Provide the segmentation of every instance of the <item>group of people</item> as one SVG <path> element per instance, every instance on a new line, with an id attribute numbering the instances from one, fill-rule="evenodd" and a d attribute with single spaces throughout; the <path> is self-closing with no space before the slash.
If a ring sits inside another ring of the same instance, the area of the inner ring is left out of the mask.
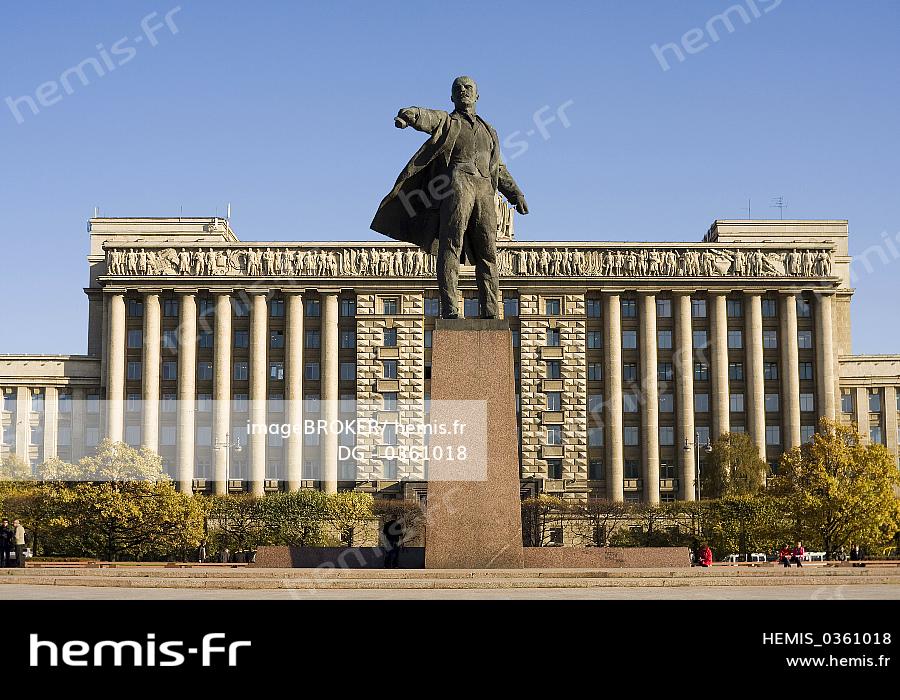
<path id="1" fill-rule="evenodd" d="M 787 544 L 779 550 L 778 561 L 786 568 L 790 568 L 790 566 L 795 564 L 798 567 L 802 567 L 802 562 L 806 551 L 801 542 L 797 541 L 795 546 L 792 548 Z"/>
<path id="2" fill-rule="evenodd" d="M 18 519 L 14 519 L 11 527 L 8 519 L 3 519 L 0 525 L 0 567 L 9 567 L 14 566 L 21 567 L 25 567 L 25 559 L 24 552 L 26 544 L 25 539 L 25 532 L 24 528 Z M 11 561 L 11 554 L 15 550 L 15 565 Z"/>

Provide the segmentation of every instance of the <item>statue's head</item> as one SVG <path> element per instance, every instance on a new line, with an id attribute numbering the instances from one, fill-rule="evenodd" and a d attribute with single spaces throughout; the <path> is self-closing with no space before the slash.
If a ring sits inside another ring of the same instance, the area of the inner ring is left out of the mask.
<path id="1" fill-rule="evenodd" d="M 453 81 L 451 91 L 451 99 L 456 109 L 473 108 L 478 99 L 478 92 L 476 84 L 474 80 L 467 76 L 460 76 Z"/>

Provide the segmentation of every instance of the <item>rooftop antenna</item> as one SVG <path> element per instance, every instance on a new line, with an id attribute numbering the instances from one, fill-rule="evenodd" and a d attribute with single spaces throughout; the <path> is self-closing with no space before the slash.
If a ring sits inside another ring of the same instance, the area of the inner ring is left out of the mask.
<path id="1" fill-rule="evenodd" d="M 783 219 L 783 211 L 787 206 L 784 200 L 784 196 L 778 196 L 773 198 L 770 208 L 778 208 L 780 212 L 780 218 Z"/>
<path id="2" fill-rule="evenodd" d="M 226 218 L 230 223 L 231 215 L 231 204 L 230 201 L 227 205 L 227 211 Z"/>
<path id="3" fill-rule="evenodd" d="M 95 205 L 94 210 L 93 217 L 96 218 L 100 217 L 99 216 L 99 207 Z"/>
<path id="4" fill-rule="evenodd" d="M 748 197 L 748 220 L 751 219 L 752 219 L 751 212 L 751 198 Z"/>

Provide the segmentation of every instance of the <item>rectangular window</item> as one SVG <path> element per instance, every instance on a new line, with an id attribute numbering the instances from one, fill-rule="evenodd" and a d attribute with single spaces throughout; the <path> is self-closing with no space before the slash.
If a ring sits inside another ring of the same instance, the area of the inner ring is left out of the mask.
<path id="1" fill-rule="evenodd" d="M 632 299 L 621 299 L 621 316 L 624 318 L 637 318 L 637 311 L 636 300 Z"/>
<path id="2" fill-rule="evenodd" d="M 249 365 L 247 361 L 238 361 L 234 363 L 233 374 L 234 381 L 247 381 L 249 376 Z"/>
<path id="3" fill-rule="evenodd" d="M 398 314 L 399 304 L 399 300 L 396 298 L 383 298 L 382 301 L 382 313 L 385 315 L 394 315 Z"/>
<path id="4" fill-rule="evenodd" d="M 692 318 L 707 318 L 707 305 L 705 299 L 692 299 L 691 304 Z"/>
<path id="5" fill-rule="evenodd" d="M 624 330 L 622 333 L 622 349 L 637 349 L 637 331 L 633 330 Z"/>
<path id="6" fill-rule="evenodd" d="M 598 349 L 602 348 L 602 331 L 587 331 L 587 347 L 590 349 Z"/>
<path id="7" fill-rule="evenodd" d="M 726 302 L 726 309 L 727 317 L 732 318 L 739 318 L 743 316 L 743 304 L 741 299 L 728 299 Z"/>
<path id="8" fill-rule="evenodd" d="M 636 479 L 641 478 L 640 465 L 640 460 L 626 459 L 624 465 L 624 478 L 629 479 Z"/>
<path id="9" fill-rule="evenodd" d="M 879 389 L 870 389 L 868 395 L 869 413 L 880 413 L 882 409 L 881 393 Z"/>
<path id="10" fill-rule="evenodd" d="M 141 394 L 137 393 L 128 393 L 126 399 L 126 411 L 130 413 L 141 412 Z"/>
<path id="11" fill-rule="evenodd" d="M 702 393 L 700 394 L 696 394 L 694 398 L 695 410 L 697 412 L 706 413 L 704 412 L 709 412 L 709 394 Z"/>
<path id="12" fill-rule="evenodd" d="M 812 314 L 811 313 L 811 305 L 808 299 L 798 298 L 797 301 L 797 314 L 798 318 L 810 318 Z"/>
<path id="13" fill-rule="evenodd" d="M 167 349 L 176 349 L 178 346 L 178 330 L 164 330 L 162 334 L 162 348 Z"/>
<path id="14" fill-rule="evenodd" d="M 235 393 L 233 396 L 233 406 L 236 413 L 244 413 L 248 411 L 249 401 L 248 395 L 244 393 Z"/>
<path id="15" fill-rule="evenodd" d="M 814 380 L 814 371 L 812 362 L 799 362 L 799 378 L 802 380 Z"/>
<path id="16" fill-rule="evenodd" d="M 166 299 L 163 303 L 163 315 L 166 317 L 177 318 L 179 314 L 179 303 L 177 299 Z"/>
<path id="17" fill-rule="evenodd" d="M 143 302 L 139 300 L 133 299 L 128 299 L 128 316 L 135 318 L 143 317 L 144 309 Z"/>
<path id="18" fill-rule="evenodd" d="M 382 360 L 383 370 L 383 377 L 386 379 L 397 379 L 398 369 L 398 360 Z"/>
<path id="19" fill-rule="evenodd" d="M 737 362 L 730 362 L 728 370 L 729 376 L 729 380 L 733 380 L 738 381 L 743 380 L 744 376 L 743 367 L 743 363 Z"/>
<path id="20" fill-rule="evenodd" d="M 356 335 L 354 330 L 341 330 L 340 335 L 340 345 L 341 349 L 351 349 L 356 347 Z"/>
<path id="21" fill-rule="evenodd" d="M 272 299 L 269 304 L 270 314 L 271 318 L 280 318 L 285 316 L 285 304 L 284 300 L 280 299 Z"/>
<path id="22" fill-rule="evenodd" d="M 658 365 L 658 381 L 674 381 L 674 374 L 673 363 L 667 362 L 660 362 Z"/>
<path id="23" fill-rule="evenodd" d="M 141 437 L 141 425 L 127 425 L 125 428 L 125 441 L 129 446 L 136 447 L 140 445 Z"/>
<path id="24" fill-rule="evenodd" d="M 764 398 L 765 412 L 778 412 L 780 409 L 780 398 L 779 394 L 773 393 L 766 393 Z"/>
<path id="25" fill-rule="evenodd" d="M 176 443 L 176 426 L 162 426 L 160 432 L 160 444 L 163 446 L 174 446 Z"/>
<path id="26" fill-rule="evenodd" d="M 130 349 L 138 349 L 142 348 L 142 330 L 138 329 L 133 329 L 128 331 L 127 338 L 127 347 Z"/>
<path id="27" fill-rule="evenodd" d="M 382 402 L 383 410 L 388 411 L 396 411 L 398 408 L 398 392 L 384 392 L 382 395 Z"/>
<path id="28" fill-rule="evenodd" d="M 766 349 L 776 349 L 778 346 L 778 337 L 777 330 L 772 329 L 768 329 L 763 331 L 763 347 Z"/>
<path id="29" fill-rule="evenodd" d="M 234 331 L 234 347 L 237 349 L 245 349 L 249 347 L 249 331 L 243 330 Z"/>
<path id="30" fill-rule="evenodd" d="M 549 479 L 559 480 L 563 478 L 563 469 L 562 460 L 558 459 L 546 459 L 547 467 L 547 474 Z"/>
<path id="31" fill-rule="evenodd" d="M 657 317 L 662 318 L 672 318 L 672 303 L 670 299 L 656 299 L 656 307 Z"/>
<path id="32" fill-rule="evenodd" d="M 629 382 L 634 382 L 638 380 L 638 369 L 636 363 L 624 363 L 623 366 L 623 380 Z"/>
<path id="33" fill-rule="evenodd" d="M 167 393 L 162 395 L 161 406 L 161 411 L 164 413 L 175 413 L 177 406 L 177 395 L 175 394 Z"/>
<path id="34" fill-rule="evenodd" d="M 741 330 L 736 329 L 728 330 L 728 349 L 743 349 L 743 335 Z"/>
<path id="35" fill-rule="evenodd" d="M 623 435 L 624 445 L 629 446 L 638 446 L 640 443 L 640 428 L 637 426 L 625 426 L 623 429 Z"/>
<path id="36" fill-rule="evenodd" d="M 383 345 L 386 347 L 397 347 L 397 329 L 392 327 L 393 328 L 383 328 Z"/>
<path id="37" fill-rule="evenodd" d="M 284 362 L 269 362 L 269 378 L 274 381 L 284 381 Z"/>
<path id="38" fill-rule="evenodd" d="M 853 414 L 853 393 L 845 391 L 841 395 L 841 412 L 848 414 Z M 897 399 L 900 401 L 900 398 Z M 900 406 L 897 407 L 900 409 Z"/>
<path id="39" fill-rule="evenodd" d="M 551 411 L 561 411 L 561 392 L 548 392 L 546 395 L 546 410 Z"/>
<path id="40" fill-rule="evenodd" d="M 283 349 L 285 346 L 285 336 L 283 331 L 278 330 L 274 330 L 269 333 L 270 341 L 270 349 Z"/>
<path id="41" fill-rule="evenodd" d="M 604 442 L 603 435 L 603 428 L 595 426 L 588 428 L 588 447 L 602 447 Z"/>
<path id="42" fill-rule="evenodd" d="M 557 360 L 546 361 L 546 377 L 549 379 L 561 379 L 561 361 Z"/>
<path id="43" fill-rule="evenodd" d="M 546 427 L 546 444 L 556 446 L 562 444 L 562 426 L 558 425 L 554 425 Z"/>
<path id="44" fill-rule="evenodd" d="M 440 315 L 440 302 L 438 298 L 432 297 L 425 297 L 424 302 L 424 315 L 430 317 L 436 317 Z"/>
<path id="45" fill-rule="evenodd" d="M 762 317 L 765 318 L 776 318 L 777 314 L 777 301 L 773 299 L 763 299 L 761 303 Z"/>
<path id="46" fill-rule="evenodd" d="M 340 362 L 340 381 L 352 381 L 356 379 L 356 362 Z"/>
<path id="47" fill-rule="evenodd" d="M 699 440 L 700 445 L 709 445 L 710 443 L 711 432 L 709 426 L 697 426 L 696 429 L 697 436 Z"/>
<path id="48" fill-rule="evenodd" d="M 552 316 L 560 315 L 561 311 L 561 300 L 558 298 L 551 299 L 545 299 L 545 315 Z"/>
<path id="49" fill-rule="evenodd" d="M 211 412 L 213 398 L 211 393 L 199 393 L 197 396 L 197 411 L 199 412 L 206 413 Z"/>
<path id="50" fill-rule="evenodd" d="M 598 362 L 593 362 L 588 364 L 588 381 L 602 381 L 602 364 Z"/>
<path id="51" fill-rule="evenodd" d="M 708 347 L 708 335 L 706 330 L 694 330 L 692 335 L 693 341 L 693 349 L 704 349 Z"/>
<path id="52" fill-rule="evenodd" d="M 766 425 L 766 445 L 773 446 L 777 446 L 781 444 L 781 435 L 780 426 L 776 425 Z"/>
<path id="53" fill-rule="evenodd" d="M 810 330 L 799 330 L 798 333 L 798 349 L 813 349 L 812 331 Z"/>
<path id="54" fill-rule="evenodd" d="M 515 317 L 519 317 L 519 301 L 518 297 L 508 297 L 503 299 L 503 313 L 505 318 Z"/>
<path id="55" fill-rule="evenodd" d="M 207 298 L 200 298 L 198 301 L 198 315 L 202 318 L 214 315 L 215 309 L 215 303 L 213 299 Z"/>
<path id="56" fill-rule="evenodd" d="M 801 443 L 805 444 L 811 441 L 815 434 L 815 425 L 801 425 Z"/>
<path id="57" fill-rule="evenodd" d="M 658 398 L 659 400 L 659 413 L 674 413 L 674 395 L 667 393 L 661 393 Z"/>
<path id="58" fill-rule="evenodd" d="M 316 299 L 306 299 L 305 302 L 305 315 L 308 317 L 321 317 L 321 305 L 320 300 Z"/>
<path id="59" fill-rule="evenodd" d="M 197 366 L 197 379 L 201 381 L 213 380 L 213 366 L 212 362 L 200 361 Z"/>
<path id="60" fill-rule="evenodd" d="M 433 345 L 433 330 L 424 330 L 424 348 L 431 348 Z M 516 347 L 515 341 L 512 347 Z"/>
<path id="61" fill-rule="evenodd" d="M 588 396 L 588 411 L 593 414 L 599 413 L 603 407 L 603 399 L 602 395 L 597 394 L 593 394 Z"/>
<path id="62" fill-rule="evenodd" d="M 320 378 L 320 364 L 317 362 L 306 362 L 304 370 L 304 379 L 310 381 L 318 381 Z"/>
<path id="63" fill-rule="evenodd" d="M 127 362 L 127 379 L 130 381 L 140 381 L 142 377 L 142 363 L 137 361 Z"/>
<path id="64" fill-rule="evenodd" d="M 673 446 L 675 441 L 675 432 L 673 426 L 660 426 L 659 431 L 659 443 L 663 446 Z"/>
<path id="65" fill-rule="evenodd" d="M 672 349 L 672 330 L 662 330 L 657 332 L 658 340 L 658 349 Z"/>
<path id="66" fill-rule="evenodd" d="M 480 305 L 480 301 L 478 298 L 466 297 L 464 300 L 464 318 L 477 318 L 481 315 Z"/>
<path id="67" fill-rule="evenodd" d="M 58 426 L 58 445 L 63 446 L 70 446 L 72 443 L 72 430 L 70 426 Z"/>
<path id="68" fill-rule="evenodd" d="M 778 370 L 778 364 L 775 362 L 764 362 L 764 380 L 777 380 L 779 375 Z"/>
<path id="69" fill-rule="evenodd" d="M 556 329 L 547 329 L 545 339 L 546 346 L 551 347 L 559 347 L 561 344 L 560 330 Z"/>
<path id="70" fill-rule="evenodd" d="M 589 459 L 589 472 L 588 476 L 589 480 L 599 481 L 604 479 L 603 461 L 599 459 Z"/>
<path id="71" fill-rule="evenodd" d="M 214 346 L 214 339 L 212 331 L 200 331 L 198 334 L 198 344 L 199 348 L 204 349 L 212 349 Z"/>
<path id="72" fill-rule="evenodd" d="M 321 332 L 318 330 L 305 330 L 305 347 L 308 349 L 319 349 L 321 345 Z"/>
<path id="73" fill-rule="evenodd" d="M 235 317 L 240 318 L 245 318 L 249 316 L 249 307 L 248 302 L 244 299 L 232 299 L 232 306 Z"/>
<path id="74" fill-rule="evenodd" d="M 745 409 L 744 400 L 744 393 L 732 393 L 729 398 L 730 404 L 730 411 L 734 413 L 743 413 Z"/>
<path id="75" fill-rule="evenodd" d="M 709 367 L 707 363 L 699 362 L 694 363 L 694 377 L 695 381 L 709 381 Z"/>
<path id="76" fill-rule="evenodd" d="M 58 407 L 59 413 L 64 414 L 71 413 L 72 409 L 72 395 L 68 393 L 64 393 L 60 392 L 58 396 Z"/>
<path id="77" fill-rule="evenodd" d="M 356 299 L 349 298 L 347 299 L 342 299 L 340 303 L 340 315 L 343 317 L 356 317 Z"/>
<path id="78" fill-rule="evenodd" d="M 811 412 L 815 411 L 815 407 L 814 394 L 810 393 L 800 393 L 800 408 L 801 412 Z"/>
<path id="79" fill-rule="evenodd" d="M 602 313 L 602 303 L 600 299 L 592 298 L 588 298 L 586 301 L 586 315 L 590 318 L 600 318 Z"/>
<path id="80" fill-rule="evenodd" d="M 637 395 L 630 393 L 626 393 L 622 395 L 623 403 L 623 409 L 624 413 L 638 413 L 639 409 L 639 401 Z"/>

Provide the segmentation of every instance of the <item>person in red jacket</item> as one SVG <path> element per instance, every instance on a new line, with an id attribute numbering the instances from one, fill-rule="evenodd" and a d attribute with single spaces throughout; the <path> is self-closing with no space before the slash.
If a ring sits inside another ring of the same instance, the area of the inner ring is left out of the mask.
<path id="1" fill-rule="evenodd" d="M 712 552 L 708 545 L 704 543 L 700 548 L 699 553 L 698 562 L 699 566 L 704 567 L 710 567 L 712 564 L 712 558 L 713 560 Z"/>
<path id="2" fill-rule="evenodd" d="M 800 541 L 797 541 L 796 545 L 792 551 L 792 555 L 790 561 L 791 563 L 795 563 L 798 567 L 802 567 L 802 560 L 805 553 L 805 550 Z"/>

